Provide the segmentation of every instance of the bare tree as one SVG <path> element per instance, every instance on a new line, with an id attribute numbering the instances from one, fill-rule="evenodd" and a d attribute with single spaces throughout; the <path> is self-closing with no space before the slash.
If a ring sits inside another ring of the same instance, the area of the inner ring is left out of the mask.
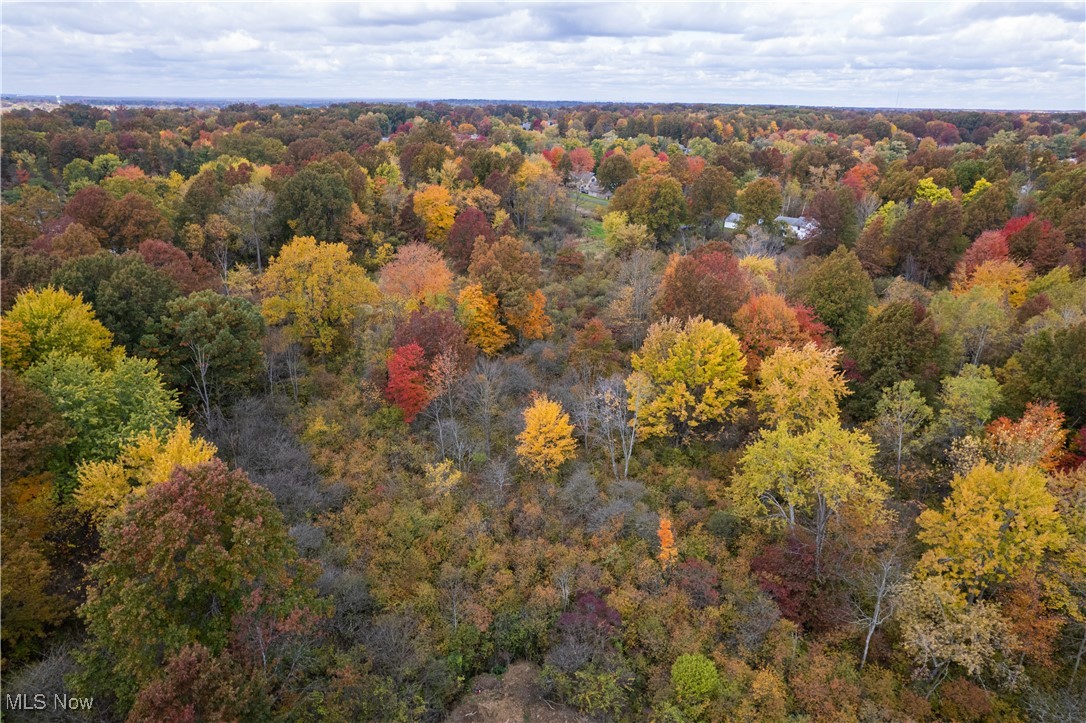
<path id="1" fill-rule="evenodd" d="M 268 231 L 274 204 L 274 195 L 258 184 L 235 186 L 223 204 L 223 215 L 239 229 L 239 234 L 245 245 L 254 249 L 257 258 L 258 270 L 262 272 L 262 259 L 261 248 L 262 240 Z"/>
<path id="2" fill-rule="evenodd" d="M 629 466 L 636 440 L 637 424 L 637 413 L 640 405 L 641 395 L 636 394 L 631 397 L 624 379 L 619 374 L 597 382 L 593 399 L 592 413 L 596 423 L 596 432 L 608 452 L 616 480 L 627 479 L 629 472 Z M 619 458 L 623 470 L 619 473 Z"/>
<path id="3" fill-rule="evenodd" d="M 477 360 L 473 373 L 467 378 L 466 391 L 473 408 L 475 416 L 483 429 L 487 459 L 492 455 L 492 435 L 494 418 L 498 410 L 499 402 L 505 391 L 506 382 L 504 365 L 501 361 L 485 358 Z"/>
<path id="4" fill-rule="evenodd" d="M 895 610 L 897 598 L 893 593 L 901 580 L 903 573 L 899 551 L 895 548 L 887 548 L 871 562 L 854 582 L 851 604 L 856 614 L 854 623 L 865 630 L 865 640 L 861 663 L 861 669 L 865 666 L 869 653 L 871 640 L 877 629 L 884 623 L 891 618 Z"/>

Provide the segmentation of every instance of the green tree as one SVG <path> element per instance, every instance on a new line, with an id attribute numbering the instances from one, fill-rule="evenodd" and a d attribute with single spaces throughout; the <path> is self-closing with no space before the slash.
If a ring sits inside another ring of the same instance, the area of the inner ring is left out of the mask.
<path id="1" fill-rule="evenodd" d="M 54 273 L 52 282 L 74 294 L 81 294 L 93 307 L 102 324 L 113 333 L 115 342 L 124 346 L 130 353 L 136 350 L 142 337 L 165 311 L 168 302 L 179 295 L 176 284 L 168 275 L 149 266 L 138 253 L 127 253 L 119 256 L 111 253 L 100 253 L 95 255 L 74 259 L 66 263 Z"/>
<path id="2" fill-rule="evenodd" d="M 1003 369 L 1004 391 L 1014 416 L 1018 415 L 1032 399 L 1050 399 L 1056 402 L 1067 417 L 1068 427 L 1077 427 L 1086 422 L 1086 321 L 1061 329 L 1045 329 L 1027 337 L 1021 348 Z"/>
<path id="3" fill-rule="evenodd" d="M 141 433 L 154 429 L 162 430 L 171 425 L 178 408 L 174 392 L 165 387 L 154 361 L 123 356 L 111 367 L 102 368 L 86 357 L 54 354 L 29 369 L 26 374 L 27 381 L 46 395 L 75 436 L 66 446 L 60 470 L 62 486 L 70 486 L 70 474 L 77 463 L 86 460 L 110 459 L 118 454 L 123 443 Z"/>
<path id="4" fill-rule="evenodd" d="M 956 376 L 944 378 L 939 396 L 940 407 L 938 425 L 940 433 L 950 440 L 969 435 L 977 435 L 982 431 L 983 427 L 992 417 L 1001 399 L 1001 392 L 998 383 L 987 366 L 975 366 L 967 363 Z"/>
<path id="5" fill-rule="evenodd" d="M 761 225 L 773 224 L 776 218 L 781 213 L 782 205 L 782 196 L 780 183 L 776 179 L 765 177 L 756 179 L 745 186 L 738 194 L 738 205 L 739 211 L 742 215 L 742 226 Z"/>
<path id="6" fill-rule="evenodd" d="M 735 335 L 724 325 L 695 317 L 684 322 L 671 318 L 653 324 L 640 351 L 631 357 L 634 372 L 627 381 L 631 407 L 638 414 L 638 432 L 643 438 L 676 436 L 686 440 L 700 428 L 720 424 L 735 416 L 734 404 L 741 399 L 746 363 Z"/>
<path id="7" fill-rule="evenodd" d="M 670 176 L 658 175 L 630 180 L 619 188 L 611 200 L 608 210 L 625 212 L 631 223 L 644 225 L 659 242 L 667 239 L 674 235 L 686 218 L 687 207 L 680 183 Z"/>
<path id="8" fill-rule="evenodd" d="M 340 241 L 345 223 L 349 216 L 353 202 L 351 191 L 342 170 L 332 162 L 319 161 L 305 166 L 285 183 L 275 199 L 275 215 L 281 233 L 287 236 L 314 237 L 330 242 Z"/>
<path id="9" fill-rule="evenodd" d="M 864 270 L 856 254 L 841 245 L 827 257 L 812 264 L 802 271 L 796 279 L 796 291 L 800 299 L 814 310 L 819 320 L 829 326 L 840 343 L 847 343 L 853 334 L 864 322 L 868 313 L 868 307 L 875 302 L 874 288 L 870 278 Z"/>
<path id="10" fill-rule="evenodd" d="M 703 720 L 708 707 L 713 698 L 719 694 L 722 687 L 720 677 L 715 665 L 711 660 L 699 653 L 680 655 L 671 666 L 671 682 L 674 692 L 675 700 L 680 709 L 694 720 Z"/>
<path id="11" fill-rule="evenodd" d="M 102 534 L 102 559 L 89 569 L 90 587 L 80 613 L 88 628 L 89 641 L 79 656 L 84 666 L 78 683 L 87 691 L 114 695 L 120 711 L 128 710 L 141 688 L 153 681 L 169 658 L 191 643 L 199 643 L 218 656 L 233 638 L 243 644 L 258 633 L 259 652 L 267 655 L 276 635 L 287 622 L 297 626 L 305 614 L 316 608 L 315 589 L 310 586 L 313 570 L 298 560 L 296 549 L 270 493 L 252 484 L 241 470 L 230 472 L 222 462 L 214 461 L 175 473 L 168 482 L 152 487 L 144 498 L 130 506 L 124 516 L 107 524 Z"/>
<path id="12" fill-rule="evenodd" d="M 927 432 L 926 428 L 933 416 L 932 409 L 928 406 L 912 380 L 902 380 L 890 387 L 885 388 L 875 408 L 875 417 L 869 425 L 873 438 L 883 455 L 891 460 L 896 481 L 900 482 L 904 463 L 913 454 L 923 447 L 926 442 Z"/>
<path id="13" fill-rule="evenodd" d="M 227 297 L 211 291 L 203 291 L 171 301 L 152 333 L 144 337 L 142 347 L 144 355 L 158 360 L 164 378 L 170 386 L 180 391 L 180 400 L 185 407 L 199 409 L 207 420 L 214 406 L 232 402 L 251 390 L 262 372 L 263 356 L 261 344 L 265 329 L 263 317 L 252 303 L 242 297 Z"/>
<path id="14" fill-rule="evenodd" d="M 854 415 L 866 419 L 872 415 L 882 389 L 905 379 L 912 379 L 921 391 L 930 394 L 939 366 L 938 350 L 939 338 L 934 322 L 923 307 L 915 302 L 907 300 L 886 304 L 854 333 L 848 348 L 861 378 L 854 383 L 855 394 L 848 404 Z"/>
<path id="15" fill-rule="evenodd" d="M 637 176 L 637 172 L 630 158 L 624 153 L 616 152 L 601 161 L 596 171 L 596 175 L 600 184 L 604 189 L 612 192 L 630 180 Z"/>

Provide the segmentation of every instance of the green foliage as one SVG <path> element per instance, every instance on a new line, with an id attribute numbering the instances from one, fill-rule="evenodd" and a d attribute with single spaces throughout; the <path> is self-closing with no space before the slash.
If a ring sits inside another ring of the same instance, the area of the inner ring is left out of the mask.
<path id="1" fill-rule="evenodd" d="M 721 691 L 721 679 L 714 663 L 700 653 L 680 655 L 671 666 L 671 682 L 677 704 L 695 720 L 700 720 L 709 703 Z"/>
<path id="2" fill-rule="evenodd" d="M 796 280 L 796 291 L 800 298 L 813 309 L 819 320 L 829 326 L 839 342 L 847 344 L 853 333 L 862 325 L 868 314 L 868 308 L 875 300 L 873 284 L 854 253 L 842 246 L 833 251 L 830 255 L 805 269 Z"/>
<path id="3" fill-rule="evenodd" d="M 52 355 L 29 369 L 26 374 L 27 381 L 46 395 L 74 434 L 74 439 L 66 445 L 64 458 L 58 471 L 70 484 L 70 474 L 80 461 L 110 459 L 118 454 L 122 445 L 139 434 L 154 429 L 162 430 L 171 425 L 178 406 L 175 393 L 165 387 L 154 361 L 125 357 L 117 360 L 112 367 L 102 368 L 86 357 Z"/>
<path id="4" fill-rule="evenodd" d="M 263 353 L 261 345 L 265 330 L 264 321 L 257 307 L 244 298 L 224 296 L 211 291 L 203 291 L 170 301 L 159 322 L 143 340 L 141 352 L 144 356 L 157 359 L 164 378 L 170 386 L 180 391 L 180 400 L 185 408 L 197 408 L 208 414 L 210 406 L 230 403 L 253 389 L 263 371 Z"/>

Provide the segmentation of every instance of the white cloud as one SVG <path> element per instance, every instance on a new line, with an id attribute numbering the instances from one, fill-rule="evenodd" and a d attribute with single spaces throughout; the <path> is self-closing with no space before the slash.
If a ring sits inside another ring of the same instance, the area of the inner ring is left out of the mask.
<path id="1" fill-rule="evenodd" d="M 2 35 L 4 92 L 67 95 L 297 97 L 412 97 L 674 101 L 890 106 L 897 99 L 917 107 L 954 107 L 1086 109 L 1086 21 L 1081 3 L 854 3 L 829 1 L 768 6 L 758 3 L 672 5 L 419 3 L 5 3 Z"/>

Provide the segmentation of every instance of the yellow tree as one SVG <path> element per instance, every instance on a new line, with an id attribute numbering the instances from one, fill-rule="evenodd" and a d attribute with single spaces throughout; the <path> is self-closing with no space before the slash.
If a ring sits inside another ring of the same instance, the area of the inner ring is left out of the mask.
<path id="1" fill-rule="evenodd" d="M 97 320 L 91 307 L 80 295 L 73 296 L 64 290 L 49 286 L 39 290 L 30 289 L 19 294 L 12 308 L 3 318 L 3 354 L 5 366 L 16 371 L 33 364 L 54 352 L 83 355 L 101 365 L 108 364 L 113 335 Z"/>
<path id="2" fill-rule="evenodd" d="M 442 185 L 424 185 L 416 191 L 413 197 L 413 209 L 415 213 L 423 222 L 427 241 L 439 246 L 443 245 L 449 231 L 455 220 L 456 208 L 453 204 L 449 190 Z"/>
<path id="3" fill-rule="evenodd" d="M 918 517 L 918 539 L 930 546 L 917 565 L 921 574 L 939 574 L 961 585 L 971 601 L 981 596 L 993 586 L 1013 576 L 1024 567 L 1039 562 L 1046 551 L 1061 549 L 1067 541 L 1067 533 L 1056 509 L 1057 501 L 1046 487 L 1046 475 L 1036 468 L 1022 465 L 1000 469 L 982 461 L 964 476 L 955 476 L 951 483 L 952 491 L 940 511 L 927 509 Z"/>
<path id="4" fill-rule="evenodd" d="M 472 284 L 465 287 L 460 293 L 457 300 L 457 317 L 465 329 L 469 341 L 490 357 L 512 342 L 512 338 L 498 316 L 498 301 L 496 295 L 484 293 L 481 284 Z"/>
<path id="5" fill-rule="evenodd" d="M 759 384 L 753 395 L 755 404 L 764 423 L 773 426 L 787 428 L 795 432 L 806 431 L 821 419 L 836 419 L 839 413 L 838 403 L 848 392 L 843 375 L 835 368 L 840 349 L 820 349 L 811 342 L 801 348 L 781 347 L 762 363 L 757 373 Z"/>
<path id="6" fill-rule="evenodd" d="M 661 436 L 678 436 L 684 439 L 700 428 L 727 421 L 734 413 L 734 404 L 741 398 L 746 362 L 737 338 L 727 327 L 698 316 L 683 322 L 672 317 L 652 325 L 639 353 L 632 354 L 632 366 L 635 371 L 626 382 L 632 396 L 639 399 L 638 417 L 639 433 L 642 437 Z"/>
<path id="7" fill-rule="evenodd" d="M 367 277 L 364 270 L 352 262 L 347 245 L 340 243 L 322 243 L 311 237 L 295 237 L 269 264 L 266 272 L 260 280 L 260 286 L 265 295 L 262 312 L 269 324 L 285 323 L 287 335 L 296 341 L 308 344 L 319 354 L 329 353 L 343 332 L 364 305 L 375 303 L 379 296 L 376 286 Z"/>
<path id="8" fill-rule="evenodd" d="M 773 527 L 783 527 L 792 535 L 803 529 L 814 538 L 816 574 L 820 574 L 822 553 L 832 527 L 847 507 L 860 520 L 874 521 L 881 512 L 889 489 L 873 470 L 874 445 L 864 432 L 844 430 L 835 417 L 816 422 L 807 430 L 795 435 L 786 426 L 761 430 L 757 439 L 745 449 L 731 488 L 732 497 L 737 510 L 745 516 Z"/>
<path id="9" fill-rule="evenodd" d="M 559 403 L 551 400 L 544 395 L 534 394 L 531 406 L 524 411 L 525 428 L 517 437 L 519 442 L 517 452 L 525 466 L 534 471 L 547 473 L 555 470 L 564 462 L 573 458 L 576 447 L 569 415 L 564 411 Z"/>
<path id="10" fill-rule="evenodd" d="M 216 446 L 199 437 L 193 437 L 191 421 L 180 420 L 167 436 L 160 438 L 154 429 L 139 435 L 124 447 L 116 460 L 84 463 L 77 470 L 79 485 L 74 494 L 77 507 L 88 514 L 99 523 L 116 510 L 120 509 L 127 500 L 141 496 L 152 486 L 167 481 L 177 467 L 189 467 L 211 460 L 217 452 Z"/>

